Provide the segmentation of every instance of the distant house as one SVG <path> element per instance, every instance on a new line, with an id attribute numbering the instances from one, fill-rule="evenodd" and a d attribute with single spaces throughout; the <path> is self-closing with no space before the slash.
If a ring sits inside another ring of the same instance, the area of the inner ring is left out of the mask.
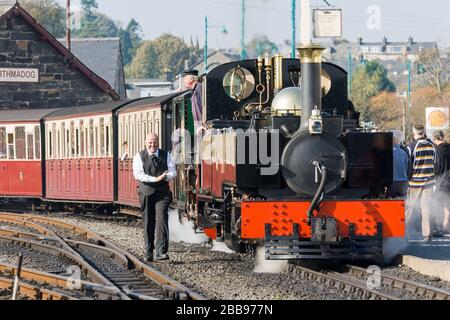
<path id="1" fill-rule="evenodd" d="M 127 94 L 129 98 L 147 97 L 151 97 L 160 96 L 172 93 L 176 91 L 172 82 L 166 80 L 160 79 L 127 79 Z"/>
<path id="2" fill-rule="evenodd" d="M 402 42 L 390 42 L 385 36 L 381 42 L 365 42 L 360 36 L 356 42 L 340 41 L 336 41 L 328 45 L 325 53 L 325 57 L 332 61 L 340 63 L 346 66 L 349 58 L 349 52 L 351 59 L 359 62 L 377 60 L 383 62 L 405 62 L 409 59 L 415 61 L 423 50 L 431 48 L 437 48 L 437 42 L 415 42 L 412 37 L 409 37 L 408 41 Z"/>
<path id="3" fill-rule="evenodd" d="M 335 63 L 347 70 L 351 62 L 352 69 L 367 61 L 378 61 L 387 69 L 389 78 L 397 85 L 405 83 L 408 75 L 407 66 L 408 60 L 413 62 L 417 61 L 420 54 L 424 49 L 437 48 L 437 42 L 417 42 L 410 36 L 408 41 L 400 42 L 391 42 L 385 37 L 379 42 L 366 42 L 360 36 L 356 42 L 352 42 L 337 40 L 330 44 L 323 44 L 326 48 L 324 54 L 324 58 L 329 61 Z"/>
<path id="4" fill-rule="evenodd" d="M 71 38 L 71 52 L 87 66 L 99 76 L 108 82 L 109 84 L 121 98 L 126 98 L 126 91 L 124 71 L 123 60 L 121 51 L 120 38 Z M 59 39 L 60 42 L 66 46 L 66 42 L 65 39 Z"/>

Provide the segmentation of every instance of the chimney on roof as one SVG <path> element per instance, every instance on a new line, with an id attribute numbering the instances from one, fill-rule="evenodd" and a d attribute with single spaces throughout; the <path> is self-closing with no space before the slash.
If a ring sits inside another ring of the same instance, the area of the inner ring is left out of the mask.
<path id="1" fill-rule="evenodd" d="M 408 45 L 411 46 L 413 45 L 413 39 L 411 35 L 408 39 Z"/>

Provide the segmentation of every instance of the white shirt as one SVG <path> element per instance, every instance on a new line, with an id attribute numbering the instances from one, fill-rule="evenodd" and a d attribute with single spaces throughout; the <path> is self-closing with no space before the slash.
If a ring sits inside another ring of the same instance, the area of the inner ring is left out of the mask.
<path id="1" fill-rule="evenodd" d="M 140 154 L 141 153 L 137 153 L 133 159 L 133 173 L 136 180 L 146 183 L 151 183 L 156 182 L 157 177 L 154 177 L 146 174 L 144 170 L 143 165 Z M 169 181 L 175 178 L 177 174 L 175 166 L 172 160 L 171 154 L 167 152 L 167 162 L 168 172 L 165 181 Z M 159 157 L 159 148 L 154 154 L 155 156 Z M 153 155 L 148 150 L 149 155 Z"/>

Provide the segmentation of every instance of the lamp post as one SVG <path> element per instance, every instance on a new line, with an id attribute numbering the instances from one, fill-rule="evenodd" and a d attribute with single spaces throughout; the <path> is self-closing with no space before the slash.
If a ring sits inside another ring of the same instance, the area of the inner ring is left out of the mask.
<path id="1" fill-rule="evenodd" d="M 291 12 L 292 26 L 291 45 L 291 58 L 295 58 L 296 54 L 296 0 L 292 0 L 291 7 Z"/>
<path id="2" fill-rule="evenodd" d="M 204 66 L 205 72 L 208 68 L 208 29 L 213 28 L 220 28 L 222 29 L 221 33 L 225 35 L 229 33 L 224 25 L 219 26 L 213 25 L 209 25 L 208 22 L 208 18 L 209 17 L 205 16 L 205 35 L 204 54 Z"/>
<path id="3" fill-rule="evenodd" d="M 246 0 L 241 0 L 241 37 L 240 41 L 241 45 L 241 60 L 245 59 L 247 58 L 247 54 L 245 46 L 245 20 L 246 4 Z"/>

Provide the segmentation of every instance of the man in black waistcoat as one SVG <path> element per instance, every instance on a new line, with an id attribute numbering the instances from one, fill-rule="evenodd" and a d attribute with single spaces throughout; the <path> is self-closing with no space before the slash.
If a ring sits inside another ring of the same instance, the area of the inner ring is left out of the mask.
<path id="1" fill-rule="evenodd" d="M 133 160 L 133 174 L 139 185 L 138 191 L 141 208 L 144 227 L 144 235 L 146 255 L 146 261 L 161 260 L 165 260 L 169 259 L 168 253 L 169 241 L 168 214 L 169 205 L 172 201 L 172 194 L 169 188 L 168 181 L 176 177 L 176 170 L 170 155 L 165 151 L 159 149 L 159 137 L 155 134 L 149 133 L 146 138 L 145 143 L 146 149 L 136 154 Z M 154 258 L 153 251 L 156 247 L 156 254 Z"/>

